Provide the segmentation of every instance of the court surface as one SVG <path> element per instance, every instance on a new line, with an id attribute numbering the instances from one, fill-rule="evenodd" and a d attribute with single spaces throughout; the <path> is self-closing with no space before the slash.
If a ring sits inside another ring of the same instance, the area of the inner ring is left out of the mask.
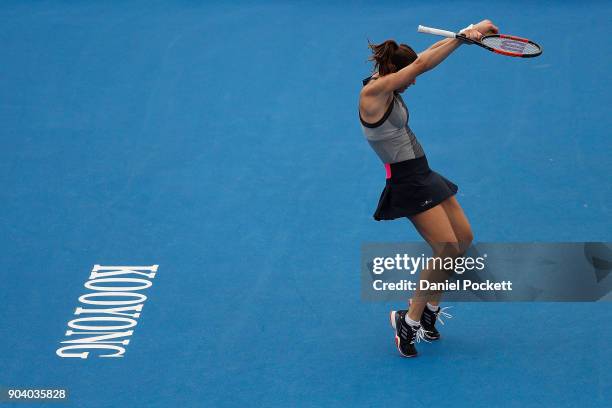
<path id="1" fill-rule="evenodd" d="M 0 34 L 4 53 L 0 67 L 0 214 L 0 300 L 0 386 L 68 387 L 71 407 L 276 407 L 303 406 L 610 407 L 612 311 L 609 303 L 457 303 L 440 343 L 420 345 L 418 359 L 398 357 L 386 312 L 399 304 L 364 303 L 359 298 L 359 248 L 367 241 L 413 241 L 419 239 L 407 221 L 376 223 L 371 217 L 386 173 L 361 135 L 356 109 L 361 80 L 369 73 L 367 42 L 395 38 L 422 50 L 437 39 L 415 32 L 418 24 L 457 29 L 486 17 L 498 24 L 502 32 L 531 37 L 544 45 L 544 55 L 531 61 L 504 58 L 475 47 L 462 47 L 438 68 L 422 77 L 405 94 L 413 129 L 426 150 L 431 166 L 461 186 L 458 198 L 468 214 L 478 242 L 610 241 L 612 237 L 610 113 L 611 58 L 604 45 L 612 27 L 612 5 L 608 2 L 317 2 L 3 2 L 0 6 Z M 124 359 L 61 359 L 55 354 L 93 265 L 160 265 Z"/>

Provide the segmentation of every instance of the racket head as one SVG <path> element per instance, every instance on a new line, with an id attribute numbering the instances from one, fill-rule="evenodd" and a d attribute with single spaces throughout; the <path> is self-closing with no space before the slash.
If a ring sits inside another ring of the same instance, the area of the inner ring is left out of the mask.
<path id="1" fill-rule="evenodd" d="M 542 54 L 542 47 L 536 43 L 528 39 L 509 35 L 499 34 L 483 36 L 480 43 L 490 50 L 496 53 L 508 56 L 516 57 L 529 58 L 536 57 Z"/>

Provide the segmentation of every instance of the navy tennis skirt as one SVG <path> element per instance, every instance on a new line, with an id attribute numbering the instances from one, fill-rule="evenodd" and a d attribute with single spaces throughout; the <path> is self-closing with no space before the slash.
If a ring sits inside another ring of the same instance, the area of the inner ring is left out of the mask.
<path id="1" fill-rule="evenodd" d="M 457 193 L 459 187 L 430 168 L 425 155 L 419 158 L 385 165 L 387 173 L 386 186 L 381 194 L 377 208 L 373 216 L 375 220 L 390 220 L 403 217 L 410 217 L 434 207 Z"/>

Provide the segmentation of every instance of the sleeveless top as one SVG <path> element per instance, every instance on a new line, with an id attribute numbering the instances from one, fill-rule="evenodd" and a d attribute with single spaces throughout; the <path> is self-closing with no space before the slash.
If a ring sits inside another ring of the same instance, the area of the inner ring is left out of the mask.
<path id="1" fill-rule="evenodd" d="M 395 163 L 413 159 L 423 157 L 425 154 L 415 135 L 410 128 L 408 124 L 409 115 L 408 110 L 400 94 L 395 92 L 393 98 L 387 110 L 383 116 L 378 122 L 371 124 L 364 121 L 359 114 L 361 124 L 363 132 L 368 142 L 384 164 Z M 372 78 L 370 77 L 363 81 L 364 87 Z"/>

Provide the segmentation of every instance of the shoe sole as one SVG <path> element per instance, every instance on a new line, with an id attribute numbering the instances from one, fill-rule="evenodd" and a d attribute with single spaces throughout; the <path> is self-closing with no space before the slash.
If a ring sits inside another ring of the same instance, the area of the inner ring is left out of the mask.
<path id="1" fill-rule="evenodd" d="M 400 355 L 405 358 L 413 358 L 417 356 L 418 354 L 411 355 L 407 355 L 402 352 L 400 346 L 400 338 L 399 338 L 396 333 L 395 337 L 395 341 L 396 347 Z M 393 329 L 396 331 L 395 319 L 396 311 L 391 311 L 389 316 L 390 318 L 390 323 Z"/>

